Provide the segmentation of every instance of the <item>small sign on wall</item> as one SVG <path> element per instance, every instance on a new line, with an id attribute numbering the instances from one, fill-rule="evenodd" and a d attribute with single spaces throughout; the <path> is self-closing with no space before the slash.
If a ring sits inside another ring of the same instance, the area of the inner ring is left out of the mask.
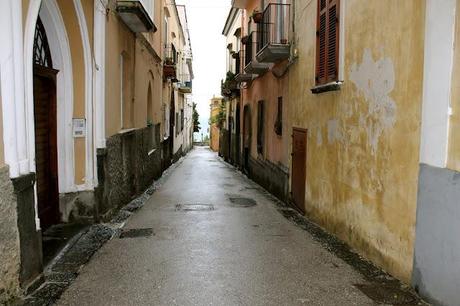
<path id="1" fill-rule="evenodd" d="M 78 138 L 85 137 L 86 135 L 86 119 L 78 118 L 73 118 L 73 136 L 74 138 Z"/>

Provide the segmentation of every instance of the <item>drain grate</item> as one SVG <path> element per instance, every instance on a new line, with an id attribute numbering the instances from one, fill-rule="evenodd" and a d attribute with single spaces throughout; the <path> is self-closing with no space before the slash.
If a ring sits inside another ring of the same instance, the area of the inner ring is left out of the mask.
<path id="1" fill-rule="evenodd" d="M 417 299 L 412 292 L 402 290 L 399 286 L 388 284 L 375 283 L 371 284 L 355 284 L 355 286 L 368 297 L 374 301 L 381 304 L 400 305 L 413 305 L 417 300 Z"/>
<path id="2" fill-rule="evenodd" d="M 151 228 L 141 228 L 139 229 L 123 229 L 119 237 L 120 239 L 129 238 L 136 238 L 149 237 L 153 235 L 154 235 L 153 229 Z"/>
<path id="3" fill-rule="evenodd" d="M 176 211 L 182 211 L 186 212 L 191 211 L 211 211 L 215 210 L 214 206 L 211 204 L 177 204 L 175 208 Z"/>
<path id="4" fill-rule="evenodd" d="M 252 207 L 257 205 L 257 202 L 254 200 L 250 198 L 238 197 L 231 197 L 229 198 L 232 207 L 244 207 L 242 208 L 248 207 Z"/>

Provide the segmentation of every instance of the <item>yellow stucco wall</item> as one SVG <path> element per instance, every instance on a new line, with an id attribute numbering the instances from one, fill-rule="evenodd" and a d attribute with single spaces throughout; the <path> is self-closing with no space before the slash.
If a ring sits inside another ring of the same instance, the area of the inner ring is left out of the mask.
<path id="1" fill-rule="evenodd" d="M 96 0 L 80 0 L 83 8 L 87 25 L 89 40 L 91 50 L 93 50 L 94 38 L 94 1 L 98 1 Z"/>
<path id="2" fill-rule="evenodd" d="M 85 118 L 85 68 L 82 38 L 79 24 L 74 5 L 65 0 L 57 0 L 66 28 L 67 35 L 68 35 L 72 59 L 73 84 L 74 102 L 74 111 L 73 118 Z M 85 151 L 85 138 L 76 138 L 74 143 L 75 157 L 75 182 L 77 185 L 85 183 Z"/>
<path id="3" fill-rule="evenodd" d="M 27 14 L 29 6 L 30 0 L 22 0 L 22 13 L 23 25 L 24 27 L 27 19 Z"/>
<path id="4" fill-rule="evenodd" d="M 306 210 L 308 215 L 347 242 L 356 250 L 391 273 L 406 281 L 411 280 L 419 157 L 421 102 L 422 94 L 424 21 L 425 12 L 424 2 L 417 0 L 405 0 L 372 1 L 350 0 L 342 1 L 345 32 L 344 45 L 344 83 L 340 91 L 331 92 L 314 95 L 309 91 L 315 85 L 315 60 L 317 0 L 305 2 L 297 2 L 295 26 L 296 30 L 295 41 L 299 56 L 297 63 L 290 68 L 289 101 L 289 131 L 293 126 L 308 129 L 306 195 Z M 405 33 L 404 37 L 397 33 Z"/>
<path id="5" fill-rule="evenodd" d="M 153 112 L 152 117 L 155 124 L 162 122 L 162 106 L 161 102 L 162 92 L 162 66 L 160 65 L 159 58 L 153 55 L 149 50 L 129 29 L 118 16 L 115 10 L 111 10 L 108 15 L 106 27 L 107 36 L 106 43 L 106 136 L 109 137 L 117 133 L 123 128 L 142 128 L 147 126 L 147 99 L 149 82 L 152 86 L 153 106 Z M 125 59 L 125 75 L 129 75 L 124 80 L 124 85 L 123 92 L 125 101 L 123 112 L 123 127 L 121 120 L 121 74 L 120 57 L 123 52 Z M 158 36 L 157 34 L 146 34 L 145 37 L 152 47 L 154 46 L 158 51 L 159 45 L 156 41 Z M 160 18 L 160 14 L 157 9 L 155 13 L 156 19 Z"/>
<path id="6" fill-rule="evenodd" d="M 219 150 L 219 146 L 220 130 L 215 122 L 210 127 L 210 147 L 213 151 L 218 152 Z M 218 114 L 219 114 L 221 105 L 224 101 L 220 98 L 212 98 L 210 102 L 210 117 L 212 121 Z"/>
<path id="7" fill-rule="evenodd" d="M 121 113 L 121 91 L 120 87 L 121 81 L 121 65 L 120 56 L 124 52 L 126 61 L 134 59 L 134 44 L 135 40 L 134 35 L 126 26 L 118 16 L 115 11 L 111 10 L 107 15 L 106 34 L 107 32 L 106 41 L 106 113 L 106 136 L 107 138 L 119 132 L 122 128 Z M 125 99 L 132 100 L 133 98 L 130 84 L 125 84 L 124 91 Z M 133 79 L 131 77 L 128 81 Z M 125 114 L 127 113 L 125 109 Z"/>
<path id="8" fill-rule="evenodd" d="M 161 63 L 156 61 L 148 50 L 141 43 L 137 42 L 136 47 L 135 86 L 135 107 L 134 111 L 135 123 L 135 127 L 140 128 L 147 126 L 147 117 L 153 118 L 153 123 L 156 124 L 161 123 L 162 119 L 161 104 L 162 76 L 162 68 Z M 147 114 L 147 99 L 149 82 L 152 86 L 153 110 L 153 114 Z"/>
<path id="9" fill-rule="evenodd" d="M 454 61 L 452 81 L 451 97 L 452 115 L 450 118 L 449 145 L 448 158 L 448 168 L 453 170 L 460 171 L 460 14 L 459 10 L 456 10 L 456 24 L 455 29 L 454 52 Z M 460 0 L 457 0 L 457 7 L 460 7 Z"/>

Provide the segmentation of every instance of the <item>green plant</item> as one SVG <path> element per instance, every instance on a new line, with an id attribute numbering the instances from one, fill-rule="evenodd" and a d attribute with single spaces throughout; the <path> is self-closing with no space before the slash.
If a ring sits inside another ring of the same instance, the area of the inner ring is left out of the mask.
<path id="1" fill-rule="evenodd" d="M 225 81 L 222 80 L 221 85 L 221 93 L 224 97 L 231 98 L 239 94 L 239 91 L 237 82 L 235 78 L 235 74 L 233 72 L 229 71 L 228 70 Z"/>
<path id="2" fill-rule="evenodd" d="M 193 116 L 192 114 L 193 120 L 193 132 L 199 132 L 201 129 L 199 119 L 199 115 L 196 109 L 197 104 L 195 103 L 193 103 Z"/>
<path id="3" fill-rule="evenodd" d="M 219 107 L 219 111 L 215 116 L 211 118 L 210 122 L 211 124 L 215 124 L 219 129 L 222 129 L 226 119 L 226 110 L 225 105 L 226 104 L 222 103 L 221 104 Z"/>

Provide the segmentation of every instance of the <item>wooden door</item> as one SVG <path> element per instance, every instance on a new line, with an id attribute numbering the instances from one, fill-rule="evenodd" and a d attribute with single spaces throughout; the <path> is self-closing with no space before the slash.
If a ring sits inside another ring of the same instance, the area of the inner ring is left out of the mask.
<path id="1" fill-rule="evenodd" d="M 34 70 L 34 106 L 35 128 L 35 144 L 36 166 L 36 180 L 38 203 L 38 212 L 42 229 L 46 229 L 50 226 L 59 222 L 59 202 L 58 179 L 57 142 L 56 92 L 55 79 L 56 71 L 49 68 L 36 66 Z"/>
<path id="2" fill-rule="evenodd" d="M 294 128 L 292 138 L 293 136 L 292 151 L 292 174 L 291 191 L 292 199 L 294 203 L 301 211 L 305 213 L 305 189 L 306 177 L 307 137 L 307 130 Z"/>

